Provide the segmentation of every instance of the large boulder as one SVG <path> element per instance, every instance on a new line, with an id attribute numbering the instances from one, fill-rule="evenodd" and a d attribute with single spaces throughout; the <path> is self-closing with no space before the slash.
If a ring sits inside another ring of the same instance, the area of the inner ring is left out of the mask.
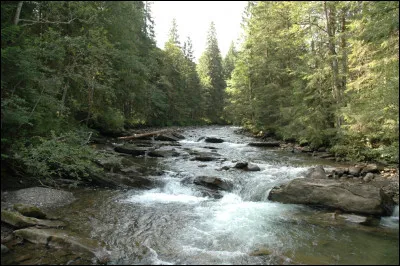
<path id="1" fill-rule="evenodd" d="M 2 192 L 2 208 L 6 207 L 11 209 L 14 204 L 19 203 L 27 204 L 36 206 L 42 208 L 47 208 L 58 207 L 69 204 L 75 200 L 72 192 L 56 189 L 40 187 L 32 187 L 14 191 Z"/>
<path id="2" fill-rule="evenodd" d="M 324 179 L 318 179 L 298 178 L 280 186 L 272 188 L 268 196 L 269 200 L 285 203 L 316 205 L 332 208 L 339 209 L 346 212 L 351 212 L 363 214 L 380 215 L 387 215 L 388 211 L 385 205 L 390 204 L 383 199 L 380 194 L 381 189 L 368 183 L 350 182 L 342 182 L 338 180 Z"/>

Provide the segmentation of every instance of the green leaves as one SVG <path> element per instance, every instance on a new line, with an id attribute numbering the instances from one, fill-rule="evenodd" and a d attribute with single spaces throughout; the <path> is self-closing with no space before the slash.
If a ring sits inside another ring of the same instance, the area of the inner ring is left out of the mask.
<path id="1" fill-rule="evenodd" d="M 97 167 L 93 162 L 99 155 L 91 148 L 87 146 L 82 146 L 82 141 L 86 140 L 88 135 L 78 131 L 56 135 L 52 130 L 50 139 L 37 138 L 38 143 L 28 145 L 21 143 L 14 149 L 14 158 L 24 165 L 26 173 L 40 179 L 45 179 L 63 178 L 80 180 L 101 172 L 101 168 Z"/>

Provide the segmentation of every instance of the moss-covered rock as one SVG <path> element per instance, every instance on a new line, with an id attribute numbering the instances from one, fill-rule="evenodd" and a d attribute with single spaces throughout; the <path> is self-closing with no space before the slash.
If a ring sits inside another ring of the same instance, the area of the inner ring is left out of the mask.
<path id="1" fill-rule="evenodd" d="M 17 211 L 23 215 L 28 217 L 32 217 L 41 219 L 45 219 L 46 218 L 46 214 L 41 210 L 38 207 L 31 205 L 19 203 L 15 204 L 14 204 L 13 208 Z"/>
<path id="2" fill-rule="evenodd" d="M 55 227 L 55 228 L 67 226 L 64 222 L 60 221 L 55 221 L 39 219 L 31 217 L 27 217 L 20 214 L 21 213 L 6 210 L 2 210 L 1 213 L 1 221 L 10 225 L 16 228 L 22 228 L 26 227 L 40 225 L 38 226 L 51 227 Z"/>
<path id="3" fill-rule="evenodd" d="M 97 258 L 98 262 L 104 263 L 108 261 L 109 254 L 100 244 L 99 242 L 93 239 L 85 238 L 75 235 L 71 232 L 63 231 L 65 230 L 49 229 L 27 228 L 14 231 L 14 235 L 21 237 L 30 242 L 36 244 L 41 244 L 46 245 L 50 247 L 59 248 L 81 252 L 89 253 Z"/>

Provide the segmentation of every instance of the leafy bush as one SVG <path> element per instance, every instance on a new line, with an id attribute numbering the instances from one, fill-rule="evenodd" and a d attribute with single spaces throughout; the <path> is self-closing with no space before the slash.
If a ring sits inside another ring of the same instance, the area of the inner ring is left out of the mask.
<path id="1" fill-rule="evenodd" d="M 35 137 L 25 143 L 20 143 L 14 150 L 14 159 L 22 163 L 25 168 L 26 173 L 32 175 L 37 178 L 45 180 L 59 178 L 63 178 L 79 180 L 87 178 L 91 175 L 100 173 L 102 170 L 92 161 L 100 155 L 96 151 L 86 145 L 89 136 L 87 132 L 68 132 L 57 136 L 52 130 L 50 139 L 39 137 Z"/>
<path id="2" fill-rule="evenodd" d="M 124 123 L 125 119 L 123 114 L 119 110 L 109 107 L 107 108 L 106 108 L 104 112 L 100 113 L 95 120 L 95 127 L 99 129 L 104 132 L 117 132 L 123 130 L 124 126 Z"/>

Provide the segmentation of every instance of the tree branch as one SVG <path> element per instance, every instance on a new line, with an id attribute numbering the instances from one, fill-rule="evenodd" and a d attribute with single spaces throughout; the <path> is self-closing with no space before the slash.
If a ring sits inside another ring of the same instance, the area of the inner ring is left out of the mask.
<path id="1" fill-rule="evenodd" d="M 75 20 L 79 18 L 74 18 L 66 22 L 60 21 L 55 21 L 39 20 L 33 20 L 21 19 L 18 21 L 28 22 L 32 22 L 29 24 L 25 24 L 21 26 L 27 26 L 37 24 L 70 24 Z"/>

